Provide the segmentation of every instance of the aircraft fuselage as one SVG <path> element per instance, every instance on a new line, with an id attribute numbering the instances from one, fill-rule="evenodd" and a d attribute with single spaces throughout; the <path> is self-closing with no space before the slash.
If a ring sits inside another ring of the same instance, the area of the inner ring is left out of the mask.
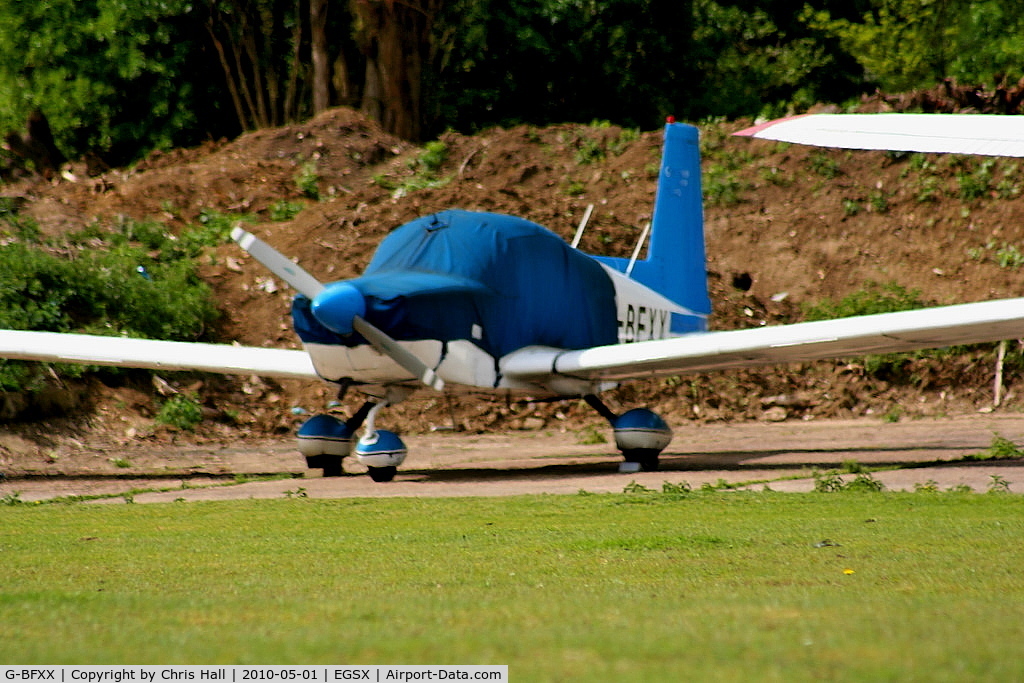
<path id="1" fill-rule="evenodd" d="M 316 316 L 310 299 L 298 294 L 293 305 L 294 324 L 319 374 L 329 381 L 387 385 L 414 380 L 410 373 L 379 353 L 359 333 L 339 334 L 320 323 L 331 316 L 330 306 L 339 306 L 338 319 L 352 314 L 345 299 L 360 298 L 358 314 L 385 332 L 435 370 L 448 387 L 472 390 L 545 390 L 557 394 L 588 389 L 554 381 L 544 388 L 503 377 L 502 360 L 529 348 L 578 349 L 672 337 L 672 318 L 690 312 L 645 286 L 566 244 L 557 234 L 524 219 L 497 214 L 452 210 L 417 219 L 393 231 L 381 244 L 362 276 L 339 286 L 338 304 L 318 296 Z"/>

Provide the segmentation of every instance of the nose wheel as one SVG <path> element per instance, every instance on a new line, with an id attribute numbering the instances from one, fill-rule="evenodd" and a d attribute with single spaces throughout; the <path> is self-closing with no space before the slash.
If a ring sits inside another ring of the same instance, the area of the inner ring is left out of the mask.
<path id="1" fill-rule="evenodd" d="M 390 482 L 396 477 L 397 469 L 404 461 L 408 451 L 405 444 L 394 432 L 375 429 L 375 417 L 382 408 L 388 405 L 387 401 L 376 402 L 368 401 L 350 419 L 344 422 L 330 415 L 316 415 L 299 428 L 298 437 L 300 451 L 306 458 L 308 467 L 322 469 L 325 477 L 342 476 L 342 459 L 353 452 L 358 462 L 367 467 L 370 478 L 376 482 Z M 363 434 L 356 442 L 355 433 L 360 426 L 364 426 Z"/>
<path id="2" fill-rule="evenodd" d="M 387 466 L 385 467 L 368 467 L 368 474 L 373 481 L 379 483 L 385 483 L 393 480 L 397 472 L 397 466 Z"/>
<path id="3" fill-rule="evenodd" d="M 375 418 L 377 414 L 388 403 L 382 402 L 373 405 L 366 418 L 364 432 L 355 447 L 355 456 L 360 463 L 367 466 L 369 475 L 374 482 L 388 482 L 394 479 L 397 471 L 397 467 L 403 463 L 407 454 L 407 449 L 403 441 L 392 431 L 375 429 Z"/>

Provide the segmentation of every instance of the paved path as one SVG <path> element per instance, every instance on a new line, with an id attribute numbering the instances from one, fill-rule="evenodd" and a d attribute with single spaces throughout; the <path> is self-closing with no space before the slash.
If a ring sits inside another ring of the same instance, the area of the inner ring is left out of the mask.
<path id="1" fill-rule="evenodd" d="M 611 444 L 579 445 L 574 434 L 520 432 L 489 435 L 440 434 L 406 437 L 411 454 L 393 483 L 376 484 L 360 473 L 358 464 L 346 462 L 347 475 L 336 478 L 303 477 L 304 464 L 291 439 L 248 443 L 232 447 L 177 446 L 141 451 L 127 447 L 122 454 L 105 453 L 107 461 L 147 459 L 150 464 L 99 473 L 75 474 L 67 457 L 60 472 L 39 471 L 0 482 L 0 498 L 11 494 L 27 501 L 74 495 L 111 496 L 95 502 L 125 502 L 122 493 L 144 489 L 168 489 L 130 494 L 135 503 L 250 498 L 277 498 L 298 495 L 320 498 L 422 496 L 494 496 L 545 493 L 619 492 L 633 482 L 659 491 L 665 482 L 689 484 L 692 488 L 724 482 L 783 491 L 808 491 L 814 489 L 813 473 L 842 468 L 847 463 L 897 468 L 872 474 L 890 490 L 914 490 L 915 486 L 936 484 L 941 489 L 965 485 L 980 493 L 1001 482 L 1013 492 L 1024 493 L 1024 463 L 1020 460 L 980 463 L 940 463 L 987 451 L 996 435 L 1024 445 L 1024 416 L 989 416 L 885 424 L 876 420 L 692 425 L 679 426 L 658 472 L 619 474 L 619 458 Z M 234 483 L 234 473 L 293 475 L 282 479 Z"/>

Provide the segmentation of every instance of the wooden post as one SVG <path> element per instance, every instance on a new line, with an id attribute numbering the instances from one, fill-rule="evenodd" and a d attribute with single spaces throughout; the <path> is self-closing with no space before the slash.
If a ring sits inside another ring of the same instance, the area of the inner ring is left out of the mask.
<path id="1" fill-rule="evenodd" d="M 1001 403 L 1002 397 L 1003 372 L 1005 355 L 1006 354 L 1007 342 L 1004 340 L 1000 342 L 998 349 L 996 369 L 994 385 L 994 407 L 999 407 Z"/>

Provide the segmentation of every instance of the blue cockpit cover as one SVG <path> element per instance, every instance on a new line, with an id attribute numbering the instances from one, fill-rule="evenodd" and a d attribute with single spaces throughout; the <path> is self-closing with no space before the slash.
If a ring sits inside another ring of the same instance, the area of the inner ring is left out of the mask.
<path id="1" fill-rule="evenodd" d="M 536 224 L 518 217 L 489 213 L 450 210 L 417 219 L 394 230 L 383 240 L 362 276 L 349 282 L 366 297 L 366 319 L 398 340 L 437 339 L 443 341 L 470 340 L 497 358 L 525 346 L 540 345 L 573 350 L 618 342 L 614 287 L 604 269 L 594 260 L 568 246 L 559 236 Z M 309 311 L 309 300 L 299 296 L 293 308 L 296 329 L 303 340 L 352 346 L 366 343 L 358 334 L 342 337 L 320 326 Z"/>

